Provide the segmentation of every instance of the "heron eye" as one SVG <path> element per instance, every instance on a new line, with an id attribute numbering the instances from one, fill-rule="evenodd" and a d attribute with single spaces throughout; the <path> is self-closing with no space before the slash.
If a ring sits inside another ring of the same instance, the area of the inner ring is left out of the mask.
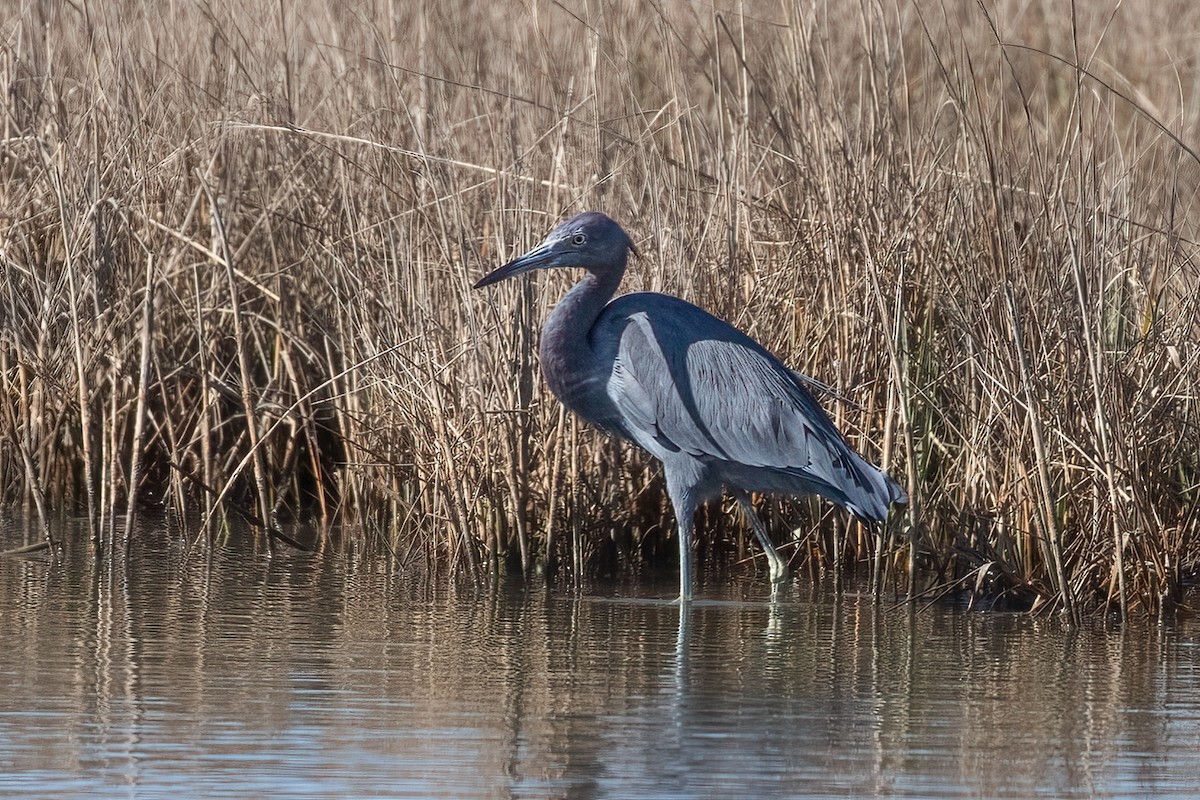
<path id="1" fill-rule="evenodd" d="M 586 236 L 582 232 L 578 232 L 572 237 L 572 241 L 574 245 L 579 246 L 583 245 L 586 241 Z"/>

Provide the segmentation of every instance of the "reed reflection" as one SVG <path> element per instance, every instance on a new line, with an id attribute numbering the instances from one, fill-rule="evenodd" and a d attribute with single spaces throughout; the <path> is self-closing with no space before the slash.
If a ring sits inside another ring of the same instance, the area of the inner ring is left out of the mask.
<path id="1" fill-rule="evenodd" d="M 384 786 L 395 793 L 490 797 L 537 797 L 824 794 L 861 796 L 963 793 L 992 796 L 1049 792 L 1061 796 L 1190 796 L 1200 764 L 1200 674 L 1195 623 L 1137 629 L 1069 628 L 1049 619 L 933 608 L 914 614 L 852 593 L 800 593 L 770 604 L 762 586 L 729 584 L 686 606 L 647 597 L 660 587 L 600 586 L 578 597 L 516 583 L 482 594 L 339 553 L 263 558 L 223 550 L 184 563 L 181 549 L 164 540 L 160 556 L 135 550 L 127 561 L 89 560 L 86 546 L 56 562 L 0 560 L 0 669 L 11 689 L 0 697 L 0 787 L 27 774 L 43 791 L 63 795 L 79 780 L 114 796 L 128 786 L 175 788 L 183 775 L 196 786 L 258 792 L 303 781 L 332 793 L 359 794 Z"/>

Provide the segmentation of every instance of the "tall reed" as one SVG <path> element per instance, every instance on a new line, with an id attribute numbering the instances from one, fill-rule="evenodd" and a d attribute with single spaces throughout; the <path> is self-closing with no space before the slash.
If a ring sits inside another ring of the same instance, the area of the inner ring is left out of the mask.
<path id="1" fill-rule="evenodd" d="M 379 535 L 406 558 L 443 561 L 476 578 L 495 568 L 558 568 L 568 579 L 670 558 L 670 515 L 655 465 L 566 416 L 537 377 L 536 331 L 573 276 L 547 275 L 481 295 L 469 291 L 477 276 L 531 243 L 566 212 L 599 207 L 626 224 L 643 251 L 625 285 L 678 294 L 718 313 L 850 399 L 827 406 L 852 443 L 900 476 L 914 498 L 909 524 L 877 537 L 816 503 L 774 504 L 772 515 L 795 565 L 813 572 L 873 563 L 879 582 L 934 594 L 958 589 L 1031 608 L 1157 610 L 1171 604 L 1197 568 L 1200 338 L 1198 224 L 1200 80 L 1188 32 L 1200 28 L 1200 11 L 1184 0 L 1149 5 L 941 1 L 709 5 L 617 3 L 579 10 L 553 5 L 356 2 L 150 4 L 121 0 L 103 4 L 29 4 L 0 9 L 0 81 L 6 97 L 0 140 L 0 493 L 5 503 L 88 515 L 98 544 L 120 542 L 123 518 L 140 504 L 165 505 L 195 526 L 235 514 L 263 526 L 296 516 Z M 714 551 L 743 549 L 741 523 L 714 508 L 702 545 Z"/>

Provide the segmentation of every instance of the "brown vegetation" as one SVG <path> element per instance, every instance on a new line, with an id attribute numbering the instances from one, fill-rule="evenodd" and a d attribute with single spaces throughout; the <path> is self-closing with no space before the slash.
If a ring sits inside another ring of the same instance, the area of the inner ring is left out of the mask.
<path id="1" fill-rule="evenodd" d="M 10 4 L 0 17 L 0 501 L 88 514 L 99 542 L 126 529 L 126 508 L 161 502 L 194 522 L 218 510 L 261 522 L 287 515 L 361 525 L 406 553 L 444 559 L 475 575 L 496 564 L 564 566 L 576 578 L 616 554 L 652 560 L 672 528 L 655 465 L 566 417 L 537 377 L 534 346 L 540 323 L 574 276 L 549 274 L 481 296 L 468 288 L 485 270 L 536 240 L 564 212 L 597 207 L 623 222 L 643 251 L 626 285 L 680 294 L 747 330 L 794 366 L 836 387 L 855 402 L 828 406 L 850 440 L 901 478 L 912 494 L 915 550 L 904 535 L 881 542 L 817 504 L 777 509 L 776 527 L 796 528 L 792 563 L 815 570 L 876 561 L 898 583 L 911 560 L 930 589 L 956 586 L 1071 609 L 1163 607 L 1197 569 L 1200 348 L 1200 119 L 1199 8 L 1189 0 L 1153 4 L 968 2 L 772 4 L 506 4 L 357 2 L 151 4 L 118 2 Z M 727 516 L 702 528 L 711 545 L 741 537 Z"/>

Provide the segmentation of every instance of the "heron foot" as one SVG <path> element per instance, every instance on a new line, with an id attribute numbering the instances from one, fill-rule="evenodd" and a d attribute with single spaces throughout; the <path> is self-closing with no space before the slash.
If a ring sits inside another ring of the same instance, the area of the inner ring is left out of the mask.
<path id="1" fill-rule="evenodd" d="M 768 561 L 773 596 L 776 588 L 788 582 L 790 578 L 790 572 L 785 561 L 780 555 L 772 543 L 768 531 L 754 510 L 748 494 L 743 491 L 735 491 L 734 494 L 758 541 Z"/>
<path id="2" fill-rule="evenodd" d="M 772 550 L 766 553 L 768 559 L 771 590 L 773 600 L 779 588 L 786 585 L 790 582 L 792 576 L 791 571 L 785 561 L 779 556 L 777 552 Z"/>

